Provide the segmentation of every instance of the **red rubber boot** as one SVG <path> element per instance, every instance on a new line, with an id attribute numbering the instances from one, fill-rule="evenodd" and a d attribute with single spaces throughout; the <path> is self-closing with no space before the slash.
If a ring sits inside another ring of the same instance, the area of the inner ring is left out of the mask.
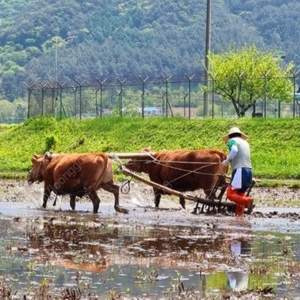
<path id="1" fill-rule="evenodd" d="M 232 189 L 231 185 L 229 185 L 227 189 L 227 198 L 233 202 L 236 203 L 236 210 L 235 212 L 236 216 L 240 216 L 243 215 L 245 206 L 246 207 L 248 207 L 253 203 L 253 199 L 251 197 L 247 197 L 244 193 L 238 193 L 237 190 Z"/>

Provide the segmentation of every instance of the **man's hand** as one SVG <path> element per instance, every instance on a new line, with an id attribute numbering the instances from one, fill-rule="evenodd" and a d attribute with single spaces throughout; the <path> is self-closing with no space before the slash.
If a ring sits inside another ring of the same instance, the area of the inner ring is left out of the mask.
<path id="1" fill-rule="evenodd" d="M 226 160 L 223 160 L 222 162 L 222 166 L 228 166 L 229 164 L 230 163 Z"/>

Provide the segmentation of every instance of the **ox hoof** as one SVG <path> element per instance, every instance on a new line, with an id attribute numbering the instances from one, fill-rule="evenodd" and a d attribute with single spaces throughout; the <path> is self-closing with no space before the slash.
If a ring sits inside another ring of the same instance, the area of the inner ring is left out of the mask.
<path id="1" fill-rule="evenodd" d="M 127 209 L 119 207 L 116 207 L 115 210 L 120 213 L 128 214 L 129 211 Z"/>

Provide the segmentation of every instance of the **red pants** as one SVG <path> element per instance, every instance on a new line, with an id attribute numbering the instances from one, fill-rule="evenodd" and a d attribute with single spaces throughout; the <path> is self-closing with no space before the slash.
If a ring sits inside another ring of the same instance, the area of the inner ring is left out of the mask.
<path id="1" fill-rule="evenodd" d="M 230 184 L 227 189 L 227 198 L 233 202 L 236 203 L 236 209 L 235 213 L 238 217 L 239 216 L 243 215 L 245 206 L 246 207 L 249 207 L 251 204 L 252 198 L 245 195 L 245 193 L 240 193 L 236 190 L 232 189 L 232 187 Z"/>

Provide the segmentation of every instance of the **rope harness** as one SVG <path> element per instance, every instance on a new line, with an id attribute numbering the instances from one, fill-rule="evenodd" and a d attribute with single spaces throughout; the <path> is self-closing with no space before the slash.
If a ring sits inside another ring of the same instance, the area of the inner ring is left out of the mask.
<path id="1" fill-rule="evenodd" d="M 120 190 L 122 194 L 128 194 L 130 191 L 130 184 L 132 180 L 133 179 L 127 179 L 124 184 L 121 185 Z M 118 163 L 120 169 L 122 169 L 123 165 L 124 165 L 120 158 L 116 155 L 115 154 L 111 154 L 111 159 Z M 127 189 L 126 187 L 127 185 Z"/>
<path id="2" fill-rule="evenodd" d="M 151 160 L 147 159 L 143 160 L 140 159 L 136 161 L 140 164 L 152 164 L 152 163 L 175 170 L 180 171 L 185 173 L 178 177 L 173 179 L 172 181 L 166 182 L 165 181 L 163 185 L 168 187 L 172 186 L 172 183 L 183 178 L 192 174 L 211 176 L 219 176 L 224 174 L 218 173 L 211 173 L 199 172 L 199 170 L 215 165 L 219 165 L 222 163 L 218 162 L 217 163 L 201 162 L 197 162 L 179 161 L 157 160 L 154 156 L 149 153 L 149 157 L 153 159 Z M 123 185 L 122 185 L 120 189 L 123 194 L 128 194 L 130 191 L 130 182 L 133 180 L 132 179 L 126 180 Z M 195 165 L 200 165 L 198 168 L 191 170 L 170 165 L 171 163 L 178 164 L 186 165 L 191 164 Z M 124 165 L 120 158 L 116 155 L 112 154 L 112 159 L 118 163 L 121 169 L 125 166 Z M 135 164 L 137 163 L 132 163 Z"/>

